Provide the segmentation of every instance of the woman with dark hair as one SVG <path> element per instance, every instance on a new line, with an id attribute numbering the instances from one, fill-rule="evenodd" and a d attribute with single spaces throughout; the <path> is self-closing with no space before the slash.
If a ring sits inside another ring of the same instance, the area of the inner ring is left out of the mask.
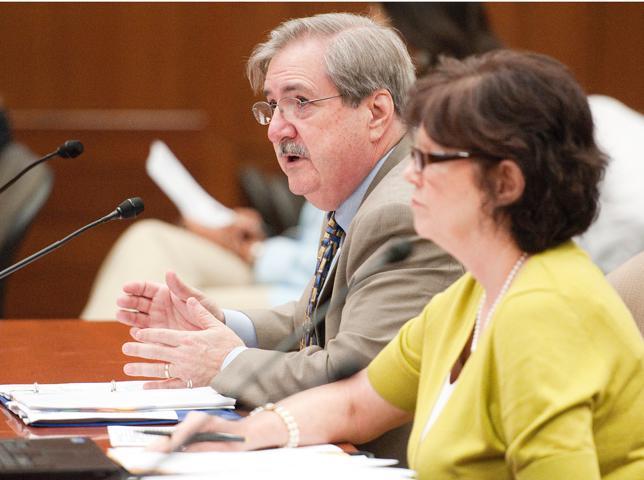
<path id="1" fill-rule="evenodd" d="M 574 241 L 584 249 L 604 272 L 609 272 L 644 249 L 644 189 L 640 188 L 644 165 L 640 160 L 644 135 L 644 116 L 613 98 L 595 94 L 587 97 L 595 125 L 595 139 L 609 157 L 607 170 L 600 187 L 600 212 L 597 218 L 583 235 L 575 237 Z M 406 42 L 419 76 L 423 76 L 429 68 L 435 65 L 441 55 L 458 58 L 502 48 L 502 42 L 497 38 L 492 30 L 486 13 L 487 5 L 480 2 L 382 2 L 373 10 L 375 17 L 386 16 L 386 23 L 398 30 Z"/>
<path id="2" fill-rule="evenodd" d="M 564 65 L 542 55 L 501 50 L 464 60 L 444 59 L 427 79 L 418 83 L 408 109 L 409 124 L 417 129 L 407 178 L 415 187 L 412 203 L 416 230 L 448 251 L 466 266 L 469 273 L 431 301 L 419 316 L 409 321 L 367 369 L 346 380 L 303 392 L 236 423 L 198 414 L 190 416 L 161 450 L 174 447 L 196 430 L 233 432 L 247 437 L 242 445 L 208 443 L 194 448 L 251 449 L 274 446 L 346 441 L 361 443 L 411 419 L 414 424 L 408 447 L 409 464 L 422 479 L 644 479 L 644 344 L 629 311 L 585 253 L 569 239 L 586 229 L 596 214 L 598 187 L 606 161 L 593 140 L 593 123 L 585 96 Z"/>

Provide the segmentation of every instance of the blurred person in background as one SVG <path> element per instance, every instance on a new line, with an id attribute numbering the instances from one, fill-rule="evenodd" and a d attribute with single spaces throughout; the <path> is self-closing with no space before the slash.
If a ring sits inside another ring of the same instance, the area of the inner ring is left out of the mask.
<path id="1" fill-rule="evenodd" d="M 407 45 L 415 65 L 417 77 L 423 77 L 438 61 L 440 56 L 447 56 L 461 59 L 473 54 L 482 53 L 501 47 L 501 43 L 491 31 L 483 3 L 471 2 L 382 2 L 372 14 L 399 31 Z"/>
<path id="2" fill-rule="evenodd" d="M 6 147 L 10 142 L 12 138 L 10 129 L 9 122 L 5 109 L 4 104 L 2 97 L 0 97 L 0 151 Z"/>
<path id="3" fill-rule="evenodd" d="M 588 99 L 595 124 L 595 133 L 598 144 L 608 155 L 608 166 L 600 188 L 600 207 L 598 217 L 588 230 L 576 240 L 590 255 L 605 273 L 612 271 L 639 252 L 644 251 L 644 189 L 641 184 L 644 177 L 644 162 L 641 155 L 644 150 L 644 115 L 630 108 L 616 99 L 602 95 L 590 95 Z"/>
<path id="4" fill-rule="evenodd" d="M 104 261 L 94 282 L 90 297 L 79 318 L 89 320 L 114 320 L 116 311 L 115 301 L 124 283 L 135 278 L 145 278 L 151 281 L 163 282 L 167 271 L 174 271 L 187 283 L 218 300 L 224 308 L 266 308 L 294 300 L 299 296 L 310 278 L 315 262 L 315 254 L 323 213 L 309 203 L 305 203 L 300 213 L 298 224 L 289 234 L 265 238 L 262 229 L 262 221 L 257 211 L 247 208 L 237 208 L 234 224 L 222 228 L 211 228 L 183 218 L 179 226 L 153 219 L 139 220 L 127 229 L 117 241 Z"/>
<path id="5" fill-rule="evenodd" d="M 9 184 L 12 180 L 16 180 L 16 175 L 24 171 L 36 163 L 39 157 L 26 146 L 13 139 L 11 124 L 0 97 L 0 185 L 7 187 L 0 196 L 0 270 L 7 268 L 17 260 L 15 256 L 24 237 L 34 219 L 47 200 L 53 186 L 54 178 L 52 170 L 49 166 L 42 163 L 27 171 L 25 175 L 20 177 L 16 183 Z M 5 299 L 7 278 L 0 280 L 0 318 L 5 315 Z"/>

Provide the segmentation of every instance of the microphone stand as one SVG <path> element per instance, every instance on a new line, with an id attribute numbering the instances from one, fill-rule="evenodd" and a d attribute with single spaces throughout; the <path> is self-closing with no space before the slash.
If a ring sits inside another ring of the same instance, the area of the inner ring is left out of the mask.
<path id="1" fill-rule="evenodd" d="M 129 199 L 121 203 L 117 209 L 101 218 L 91 223 L 80 228 L 74 232 L 33 254 L 17 263 L 1 271 L 0 272 L 0 280 L 23 268 L 41 257 L 59 248 L 80 234 L 96 226 L 110 221 L 117 218 L 128 218 L 135 216 L 143 210 L 143 203 L 139 198 Z"/>
<path id="2" fill-rule="evenodd" d="M 69 241 L 87 230 L 112 219 L 112 213 L 83 227 L 63 238 L 33 254 L 19 262 L 5 269 L 0 272 L 0 280 L 1 280 L 31 263 L 39 258 L 60 247 Z"/>
<path id="3" fill-rule="evenodd" d="M 12 179 L 4 185 L 5 186 L 0 187 L 0 194 L 2 193 L 15 183 L 18 180 L 27 172 L 36 166 L 40 164 L 57 155 L 58 155 L 58 150 L 49 154 L 37 161 L 33 163 L 26 167 L 22 170 Z"/>
<path id="4" fill-rule="evenodd" d="M 74 158 L 83 152 L 83 147 L 82 143 L 76 140 L 69 140 L 55 151 L 48 154 L 24 168 L 13 178 L 0 188 L 0 194 L 1 194 L 10 187 L 26 173 L 33 168 L 42 163 L 56 156 L 61 156 L 64 158 Z"/>

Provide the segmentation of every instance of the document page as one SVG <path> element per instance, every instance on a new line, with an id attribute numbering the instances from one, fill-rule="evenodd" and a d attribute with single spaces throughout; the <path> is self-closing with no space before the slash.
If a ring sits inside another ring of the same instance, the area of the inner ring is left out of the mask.
<path id="1" fill-rule="evenodd" d="M 117 382 L 97 382 L 75 383 L 53 384 L 40 384 L 36 383 L 30 384 L 6 384 L 0 385 L 0 397 L 11 398 L 13 392 L 30 392 L 59 393 L 79 391 L 94 392 L 108 392 L 114 389 L 120 391 L 134 391 L 143 390 L 144 381 L 121 381 Z"/>
<path id="2" fill-rule="evenodd" d="M 269 479 L 294 479 L 301 480 L 304 476 L 308 479 L 354 479 L 359 478 L 380 479 L 413 478 L 415 472 L 398 468 L 382 468 L 396 464 L 395 460 L 369 458 L 362 456 L 348 456 L 339 447 L 332 445 L 320 445 L 292 449 L 282 448 L 248 452 L 180 452 L 166 455 L 137 448 L 113 448 L 108 451 L 108 455 L 132 473 L 139 474 L 158 468 L 160 473 L 170 474 L 195 475 L 197 479 L 201 474 L 224 479 L 256 478 Z"/>
<path id="3" fill-rule="evenodd" d="M 234 406 L 234 399 L 222 396 L 209 387 L 202 387 L 190 389 L 155 389 L 131 391 L 83 391 L 51 392 L 13 391 L 11 401 L 24 405 L 32 410 L 79 411 L 100 411 L 104 412 L 202 409 L 228 407 Z"/>

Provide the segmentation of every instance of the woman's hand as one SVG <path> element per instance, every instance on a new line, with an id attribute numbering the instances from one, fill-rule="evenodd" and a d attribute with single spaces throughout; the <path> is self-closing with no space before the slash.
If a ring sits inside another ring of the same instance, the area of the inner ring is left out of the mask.
<path id="1" fill-rule="evenodd" d="M 171 437 L 162 438 L 148 446 L 147 450 L 167 453 L 180 450 L 199 451 L 240 451 L 253 449 L 246 434 L 245 424 L 251 419 L 246 419 L 238 421 L 229 421 L 216 416 L 211 416 L 201 412 L 191 412 L 184 421 L 179 424 Z M 189 440 L 197 433 L 228 433 L 242 436 L 246 439 L 242 442 L 237 441 L 223 442 L 203 442 L 193 443 Z"/>

